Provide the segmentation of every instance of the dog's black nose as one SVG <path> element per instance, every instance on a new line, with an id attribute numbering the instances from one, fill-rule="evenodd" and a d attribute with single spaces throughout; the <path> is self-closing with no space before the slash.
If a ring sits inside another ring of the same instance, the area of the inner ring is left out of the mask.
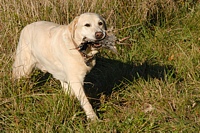
<path id="1" fill-rule="evenodd" d="M 95 38 L 98 39 L 102 39 L 104 35 L 103 32 L 96 32 L 95 34 Z"/>

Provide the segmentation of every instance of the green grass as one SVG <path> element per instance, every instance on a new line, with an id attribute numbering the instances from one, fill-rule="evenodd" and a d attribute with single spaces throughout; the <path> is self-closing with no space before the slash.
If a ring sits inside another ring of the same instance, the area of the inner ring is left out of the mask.
<path id="1" fill-rule="evenodd" d="M 102 0 L 68 1 L 40 0 L 36 1 L 22 0 L 12 1 L 0 0 L 0 107 L 0 132 L 101 132 L 131 132 L 200 132 L 200 22 L 200 6 L 198 1 L 187 1 L 179 0 L 175 2 L 171 0 L 165 0 L 161 1 L 153 0 L 149 3 L 144 1 L 127 1 L 127 2 L 111 0 L 106 1 Z M 109 27 L 113 26 L 117 37 L 122 38 L 129 36 L 130 38 L 124 42 L 128 45 L 117 45 L 119 55 L 114 55 L 106 50 L 102 50 L 97 59 L 97 64 L 93 70 L 86 76 L 85 83 L 85 91 L 101 121 L 96 123 L 88 122 L 84 112 L 76 99 L 71 99 L 64 94 L 58 81 L 54 79 L 51 75 L 45 74 L 37 70 L 34 71 L 30 79 L 23 79 L 19 82 L 13 81 L 11 77 L 13 59 L 20 32 L 24 26 L 32 22 L 40 20 L 45 20 L 63 24 L 69 23 L 75 16 L 87 11 L 101 14 L 106 20 Z"/>

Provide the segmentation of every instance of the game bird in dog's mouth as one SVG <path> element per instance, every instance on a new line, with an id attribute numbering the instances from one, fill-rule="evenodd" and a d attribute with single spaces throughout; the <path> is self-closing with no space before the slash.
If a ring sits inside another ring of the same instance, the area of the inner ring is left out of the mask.
<path id="1" fill-rule="evenodd" d="M 76 48 L 81 54 L 85 59 L 85 63 L 88 65 L 89 65 L 88 63 L 94 56 L 101 47 L 105 48 L 109 50 L 110 50 L 116 54 L 117 54 L 117 50 L 115 44 L 117 42 L 117 38 L 116 37 L 113 33 L 113 32 L 108 30 L 104 33 L 107 33 L 102 37 L 103 34 L 98 35 L 96 35 L 100 37 L 100 39 L 96 41 L 89 41 L 85 38 L 83 38 L 83 42 Z M 91 51 L 92 48 L 93 53 L 90 53 L 88 52 Z M 88 51 L 88 48 L 91 49 Z"/>
<path id="2" fill-rule="evenodd" d="M 85 75 L 93 68 L 95 64 L 95 60 L 94 55 L 98 52 L 100 48 L 104 47 L 113 51 L 116 52 L 116 48 L 114 44 L 116 37 L 112 34 L 111 35 L 107 33 L 106 25 L 104 19 L 100 16 L 94 13 L 84 13 L 77 17 L 68 25 L 61 25 L 50 22 L 44 21 L 35 22 L 26 26 L 21 32 L 19 41 L 16 52 L 15 59 L 13 66 L 13 78 L 18 79 L 24 76 L 27 78 L 35 67 L 45 72 L 52 73 L 53 77 L 59 80 L 65 92 L 71 96 L 76 96 L 80 103 L 86 114 L 88 119 L 94 120 L 98 119 L 93 109 L 86 96 L 83 88 L 84 80 Z"/>

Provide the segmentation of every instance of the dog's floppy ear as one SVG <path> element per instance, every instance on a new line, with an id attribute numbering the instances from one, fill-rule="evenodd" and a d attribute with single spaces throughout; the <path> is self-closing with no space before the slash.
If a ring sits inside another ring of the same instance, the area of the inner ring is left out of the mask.
<path id="1" fill-rule="evenodd" d="M 103 22 L 103 23 L 105 30 L 107 30 L 107 26 L 104 18 L 102 18 Z"/>
<path id="2" fill-rule="evenodd" d="M 72 34 L 72 38 L 74 38 L 76 26 L 79 18 L 79 16 L 75 17 L 75 19 L 68 25 L 69 27 L 69 29 Z"/>

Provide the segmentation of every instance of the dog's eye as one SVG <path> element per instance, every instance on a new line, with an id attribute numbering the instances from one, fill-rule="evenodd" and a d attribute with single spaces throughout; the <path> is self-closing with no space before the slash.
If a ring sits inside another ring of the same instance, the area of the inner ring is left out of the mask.
<path id="1" fill-rule="evenodd" d="M 103 25 L 103 22 L 98 22 L 98 25 L 101 25 L 99 26 Z"/>
<path id="2" fill-rule="evenodd" d="M 92 25 L 88 23 L 85 24 L 86 27 L 90 27 Z"/>

